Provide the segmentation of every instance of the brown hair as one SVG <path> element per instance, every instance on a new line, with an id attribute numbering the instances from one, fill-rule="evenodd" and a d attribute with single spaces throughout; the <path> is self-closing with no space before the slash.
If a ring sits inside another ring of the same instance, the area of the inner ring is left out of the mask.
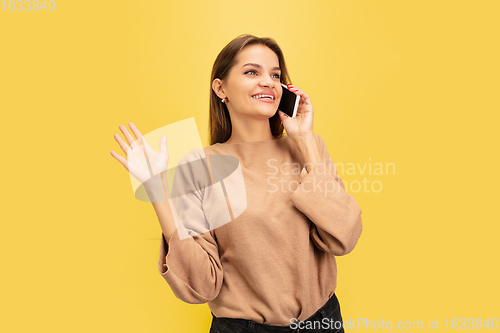
<path id="1" fill-rule="evenodd" d="M 282 50 L 274 39 L 266 37 L 261 38 L 248 34 L 244 34 L 236 37 L 223 48 L 215 60 L 212 71 L 210 82 L 210 102 L 209 109 L 210 145 L 227 141 L 231 137 L 232 127 L 229 112 L 227 107 L 215 93 L 212 88 L 212 82 L 217 78 L 222 80 L 228 75 L 229 71 L 234 64 L 237 56 L 244 47 L 254 44 L 260 44 L 268 47 L 277 55 L 281 71 L 280 80 L 282 84 L 291 84 Z M 269 121 L 272 134 L 276 139 L 283 136 L 284 127 L 277 112 Z"/>

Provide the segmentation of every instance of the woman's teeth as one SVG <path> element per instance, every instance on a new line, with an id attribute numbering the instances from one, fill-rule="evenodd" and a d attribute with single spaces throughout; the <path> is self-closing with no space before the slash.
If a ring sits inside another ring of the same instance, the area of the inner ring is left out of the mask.
<path id="1" fill-rule="evenodd" d="M 262 98 L 266 98 L 274 100 L 274 98 L 272 96 L 268 95 L 255 95 L 251 97 L 258 99 Z"/>

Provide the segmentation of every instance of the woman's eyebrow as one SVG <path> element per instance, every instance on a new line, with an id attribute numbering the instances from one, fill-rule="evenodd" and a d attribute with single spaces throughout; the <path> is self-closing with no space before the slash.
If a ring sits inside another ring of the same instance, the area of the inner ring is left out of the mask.
<path id="1" fill-rule="evenodd" d="M 259 68 L 259 69 L 263 67 L 262 66 L 258 64 L 252 63 L 247 63 L 241 67 L 249 66 L 253 66 Z M 278 67 L 273 67 L 272 70 L 277 70 L 281 71 L 282 70 Z"/>

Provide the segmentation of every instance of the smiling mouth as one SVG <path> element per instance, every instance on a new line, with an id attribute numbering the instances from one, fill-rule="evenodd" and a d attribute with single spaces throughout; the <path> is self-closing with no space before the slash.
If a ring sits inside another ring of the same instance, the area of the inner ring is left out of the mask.
<path id="1" fill-rule="evenodd" d="M 252 98 L 262 100 L 270 100 L 274 101 L 274 97 L 273 97 L 270 95 L 255 95 L 253 96 L 252 97 Z"/>

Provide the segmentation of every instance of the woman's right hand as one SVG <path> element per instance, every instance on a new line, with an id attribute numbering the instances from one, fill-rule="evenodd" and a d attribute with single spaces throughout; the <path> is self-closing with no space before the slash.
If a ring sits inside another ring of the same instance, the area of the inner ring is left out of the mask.
<path id="1" fill-rule="evenodd" d="M 130 128 L 137 139 L 138 143 L 135 141 L 133 137 L 124 125 L 120 125 L 119 127 L 128 143 L 125 143 L 119 135 L 115 133 L 114 137 L 126 155 L 127 159 L 113 151 L 110 152 L 112 156 L 122 164 L 139 182 L 143 183 L 154 176 L 167 170 L 167 166 L 169 157 L 167 150 L 166 139 L 166 135 L 162 136 L 159 143 L 160 151 L 156 152 L 147 142 L 141 133 L 133 123 L 128 123 Z"/>

